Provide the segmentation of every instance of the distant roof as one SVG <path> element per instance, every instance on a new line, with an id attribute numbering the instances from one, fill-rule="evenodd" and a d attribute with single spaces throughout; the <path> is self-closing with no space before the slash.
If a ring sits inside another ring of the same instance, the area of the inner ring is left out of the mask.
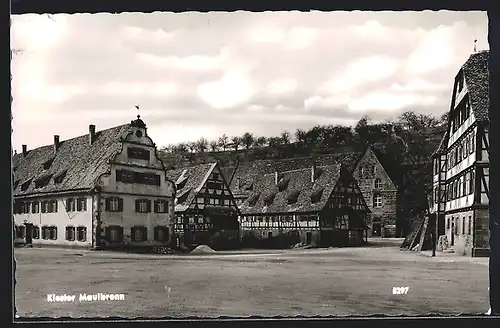
<path id="1" fill-rule="evenodd" d="M 294 158 L 267 160 L 258 160 L 246 163 L 240 163 L 233 174 L 230 184 L 230 188 L 234 195 L 248 194 L 254 180 L 266 174 L 296 170 L 307 168 L 311 168 L 313 164 L 320 166 L 336 164 L 341 164 L 352 173 L 362 152 L 343 152 L 331 154 Z"/>
<path id="2" fill-rule="evenodd" d="M 449 135 L 448 131 L 446 131 L 443 136 L 436 150 L 433 152 L 432 157 L 433 157 L 446 151 Z"/>
<path id="3" fill-rule="evenodd" d="M 275 179 L 275 174 L 266 174 L 255 180 L 254 185 L 254 189 L 249 196 L 240 207 L 241 214 L 285 213 L 295 213 L 316 212 L 322 210 L 325 206 L 333 190 L 341 175 L 341 164 L 334 164 L 336 165 L 316 166 L 317 174 L 315 182 L 312 182 L 312 168 L 307 168 L 296 170 L 286 171 L 279 173 L 279 182 L 277 185 Z"/>
<path id="4" fill-rule="evenodd" d="M 484 51 L 472 54 L 462 67 L 464 73 L 465 81 L 468 91 L 470 102 L 470 104 L 476 120 L 483 121 L 488 120 L 489 114 L 489 72 L 488 68 L 489 56 L 489 51 Z"/>
<path id="5" fill-rule="evenodd" d="M 175 212 L 182 212 L 188 209 L 190 205 L 214 168 L 216 167 L 217 163 L 206 163 L 188 167 L 175 169 L 166 171 L 166 176 L 176 184 L 177 189 L 176 193 L 177 201 L 175 208 Z"/>
<path id="6" fill-rule="evenodd" d="M 131 123 L 96 132 L 94 142 L 90 144 L 88 134 L 67 140 L 62 140 L 56 152 L 53 144 L 29 150 L 25 156 L 21 153 L 13 155 L 14 185 L 14 196 L 60 192 L 69 190 L 90 189 L 94 187 L 97 178 L 110 170 L 109 162 L 122 149 L 121 139 L 126 137 L 130 133 Z M 44 181 L 48 183 L 37 187 L 35 181 Z"/>

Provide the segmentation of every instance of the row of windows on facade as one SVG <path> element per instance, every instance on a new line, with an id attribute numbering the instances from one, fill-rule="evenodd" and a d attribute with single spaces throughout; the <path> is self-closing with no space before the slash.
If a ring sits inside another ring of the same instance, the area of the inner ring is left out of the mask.
<path id="1" fill-rule="evenodd" d="M 223 199 L 210 197 L 198 197 L 197 199 L 197 203 L 200 204 L 219 205 L 227 205 L 227 206 L 231 205 L 231 200 L 228 198 Z"/>
<path id="2" fill-rule="evenodd" d="M 364 165 L 365 166 L 360 166 L 358 170 L 360 176 L 362 176 L 366 174 L 368 174 L 372 175 L 376 174 L 376 166 L 374 165 L 370 166 Z"/>
<path id="3" fill-rule="evenodd" d="M 465 97 L 462 104 L 460 104 L 460 108 L 456 111 L 452 119 L 451 120 L 451 124 L 452 132 L 455 132 L 470 116 L 470 105 L 468 101 Z M 459 92 L 462 90 L 460 89 L 457 91 Z M 460 88 L 460 83 L 459 86 Z"/>
<path id="4" fill-rule="evenodd" d="M 297 215 L 297 221 L 294 220 L 293 216 L 246 216 L 242 217 L 241 220 L 242 223 L 280 223 L 278 222 L 287 223 L 303 222 L 318 221 L 318 215 Z M 346 228 L 347 229 L 349 225 L 349 216 L 343 216 L 336 219 L 335 222 L 335 227 L 342 229 Z"/>
<path id="5" fill-rule="evenodd" d="M 473 194 L 475 189 L 474 172 L 472 171 L 465 174 L 466 175 L 459 178 L 449 182 L 446 187 L 446 201 L 452 200 L 468 195 Z M 438 189 L 436 186 L 434 198 L 435 202 L 438 202 Z"/>
<path id="6" fill-rule="evenodd" d="M 210 217 L 206 216 L 195 216 L 187 217 L 183 218 L 182 216 L 177 216 L 176 221 L 177 224 L 198 224 L 211 223 L 211 221 Z"/>
<path id="7" fill-rule="evenodd" d="M 33 225 L 32 228 L 32 238 L 34 239 L 53 240 L 57 240 L 57 232 L 58 230 L 56 226 L 42 226 L 40 236 L 40 227 Z M 85 242 L 87 234 L 87 227 L 78 226 L 80 227 L 66 226 L 66 240 L 70 241 L 74 241 Z M 22 239 L 26 238 L 26 226 L 16 226 L 16 237 Z"/>
<path id="8" fill-rule="evenodd" d="M 166 200 L 162 200 L 158 199 L 153 201 L 146 199 L 136 199 L 135 202 L 135 211 L 141 213 L 147 213 L 151 212 L 160 213 L 169 213 L 169 202 Z M 105 201 L 105 207 L 106 211 L 115 212 L 123 212 L 123 199 L 118 197 L 106 197 L 104 201 Z"/>
<path id="9" fill-rule="evenodd" d="M 104 229 L 107 242 L 108 241 L 114 243 L 119 242 L 123 242 L 124 238 L 124 228 L 120 226 L 109 226 Z M 143 242 L 148 240 L 147 232 L 147 228 L 144 226 L 135 226 L 130 228 L 130 237 L 131 241 L 136 242 Z M 165 226 L 155 226 L 154 229 L 154 241 L 163 242 L 168 241 L 169 232 L 169 228 Z"/>
<path id="10" fill-rule="evenodd" d="M 58 212 L 58 200 L 47 200 L 39 202 L 38 201 L 28 202 L 15 202 L 14 207 L 14 214 L 45 213 L 54 213 Z M 87 211 L 87 202 L 85 198 L 78 199 L 68 198 L 65 202 L 65 207 L 67 212 L 82 211 Z M 104 199 L 105 203 L 105 207 L 106 211 L 117 212 L 123 211 L 123 199 L 118 197 L 107 197 Z M 147 213 L 152 211 L 151 200 L 143 199 L 135 200 L 135 211 L 141 213 Z M 164 200 L 154 200 L 154 207 L 153 209 L 155 213 L 168 213 L 168 201 Z"/>
<path id="11" fill-rule="evenodd" d="M 44 213 L 53 213 L 58 212 L 58 200 L 45 200 L 41 201 L 14 201 L 14 214 Z M 84 198 L 67 198 L 66 201 L 66 211 L 87 211 L 87 200 Z"/>
<path id="12" fill-rule="evenodd" d="M 136 184 L 144 184 L 149 185 L 160 186 L 160 175 L 152 173 L 148 173 L 138 172 L 128 170 L 118 169 L 116 172 L 116 181 L 119 182 Z"/>
<path id="13" fill-rule="evenodd" d="M 467 158 L 470 154 L 474 153 L 475 149 L 474 144 L 475 146 L 475 134 L 472 132 L 466 136 L 460 141 L 451 149 L 449 151 L 447 155 L 447 169 L 450 169 L 459 164 L 463 160 Z M 435 171 L 438 172 L 438 170 Z"/>
<path id="14" fill-rule="evenodd" d="M 460 218 L 458 217 L 447 218 L 447 228 L 449 231 L 451 224 L 452 221 L 453 223 L 453 229 L 452 233 L 456 235 L 471 235 L 472 233 L 472 227 L 473 225 L 472 216 L 467 217 L 469 218 L 463 217 L 462 216 L 461 222 L 459 222 Z M 458 228 L 460 227 L 461 229 Z"/>

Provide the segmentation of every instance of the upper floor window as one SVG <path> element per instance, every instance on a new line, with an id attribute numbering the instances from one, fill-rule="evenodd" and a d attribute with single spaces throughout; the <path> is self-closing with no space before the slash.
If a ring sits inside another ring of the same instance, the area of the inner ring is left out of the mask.
<path id="1" fill-rule="evenodd" d="M 151 212 L 151 201 L 149 200 L 143 199 L 139 199 L 135 201 L 135 211 L 141 213 L 146 213 Z"/>
<path id="2" fill-rule="evenodd" d="M 376 174 L 376 166 L 374 165 L 372 166 L 371 167 L 371 173 L 372 175 Z"/>
<path id="3" fill-rule="evenodd" d="M 72 212 L 76 211 L 76 203 L 74 198 L 70 198 L 66 199 L 66 211 L 68 212 Z"/>
<path id="4" fill-rule="evenodd" d="M 168 213 L 168 201 L 164 200 L 155 200 L 154 203 L 154 212 L 159 213 Z"/>
<path id="5" fill-rule="evenodd" d="M 359 167 L 359 174 L 361 177 L 364 173 L 364 167 L 360 166 L 362 167 Z"/>
<path id="6" fill-rule="evenodd" d="M 150 158 L 150 153 L 148 150 L 140 148 L 134 147 L 128 147 L 127 152 L 128 157 L 131 158 L 136 159 L 149 160 Z"/>
<path id="7" fill-rule="evenodd" d="M 105 205 L 106 211 L 113 212 L 119 212 L 123 211 L 123 199 L 116 197 L 107 197 L 105 200 Z"/>
<path id="8" fill-rule="evenodd" d="M 382 195 L 378 194 L 376 194 L 375 196 L 374 194 L 373 201 L 373 206 L 374 208 L 378 208 L 382 207 Z"/>
<path id="9" fill-rule="evenodd" d="M 375 189 L 381 189 L 382 187 L 382 183 L 381 179 L 377 178 L 376 180 L 375 178 L 374 185 Z"/>
<path id="10" fill-rule="evenodd" d="M 77 210 L 80 211 L 86 211 L 87 209 L 87 202 L 86 198 L 79 198 L 77 201 Z"/>
<path id="11" fill-rule="evenodd" d="M 147 173 L 137 172 L 125 170 L 116 170 L 116 181 L 127 183 L 134 183 L 152 185 L 160 186 L 160 175 L 153 173 Z"/>
<path id="12" fill-rule="evenodd" d="M 459 75 L 457 83 L 457 93 L 460 93 L 463 89 L 464 84 L 463 77 L 462 75 Z"/>

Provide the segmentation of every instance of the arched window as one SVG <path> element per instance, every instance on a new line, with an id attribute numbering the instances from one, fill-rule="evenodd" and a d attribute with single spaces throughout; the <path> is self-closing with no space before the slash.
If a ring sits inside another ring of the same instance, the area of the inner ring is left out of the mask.
<path id="1" fill-rule="evenodd" d="M 375 189 L 381 189 L 382 187 L 382 183 L 381 179 L 377 178 L 376 180 L 375 178 L 374 185 Z"/>

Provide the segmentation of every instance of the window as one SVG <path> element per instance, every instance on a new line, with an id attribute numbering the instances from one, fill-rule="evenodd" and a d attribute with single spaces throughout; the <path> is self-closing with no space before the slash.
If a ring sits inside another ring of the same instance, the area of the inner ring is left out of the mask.
<path id="1" fill-rule="evenodd" d="M 474 144 L 475 146 L 474 134 L 471 134 L 469 137 L 470 146 L 469 147 L 469 153 L 471 154 L 473 153 L 475 149 Z"/>
<path id="2" fill-rule="evenodd" d="M 114 243 L 121 242 L 123 239 L 123 228 L 119 226 L 109 226 L 105 228 L 105 231 L 107 238 L 108 241 Z"/>
<path id="3" fill-rule="evenodd" d="M 462 235 L 465 235 L 466 229 L 465 227 L 466 223 L 466 219 L 464 216 L 462 219 L 462 232 L 461 230 Z"/>
<path id="4" fill-rule="evenodd" d="M 123 199 L 116 197 L 107 197 L 105 200 L 105 207 L 106 211 L 113 212 L 119 212 L 123 211 Z"/>
<path id="5" fill-rule="evenodd" d="M 474 192 L 474 187 L 475 183 L 474 179 L 475 179 L 474 175 L 474 171 L 471 171 L 470 174 L 470 187 L 469 194 L 473 194 Z"/>
<path id="6" fill-rule="evenodd" d="M 378 208 L 382 207 L 382 195 L 378 194 L 376 194 L 373 198 L 373 206 L 374 208 Z"/>
<path id="7" fill-rule="evenodd" d="M 199 217 L 198 218 L 198 222 L 196 223 L 200 224 L 203 224 L 204 222 L 203 217 L 201 216 Z"/>
<path id="8" fill-rule="evenodd" d="M 434 160 L 434 175 L 438 174 L 439 172 L 439 161 L 436 157 Z"/>
<path id="9" fill-rule="evenodd" d="M 375 179 L 374 185 L 375 189 L 381 189 L 382 187 L 382 183 L 381 179 L 377 179 L 379 178 Z"/>
<path id="10" fill-rule="evenodd" d="M 140 242 L 148 240 L 147 239 L 147 228 L 142 226 L 138 226 L 136 227 L 132 227 L 131 230 L 131 237 L 132 241 L 136 242 Z"/>
<path id="11" fill-rule="evenodd" d="M 155 200 L 154 203 L 154 212 L 159 213 L 168 213 L 168 201 L 164 200 Z"/>
<path id="12" fill-rule="evenodd" d="M 188 222 L 190 224 L 194 224 L 195 222 L 195 218 L 193 217 L 189 217 Z"/>
<path id="13" fill-rule="evenodd" d="M 87 232 L 87 228 L 85 227 L 79 226 L 81 227 L 77 227 L 77 241 L 84 242 L 86 241 Z"/>
<path id="14" fill-rule="evenodd" d="M 215 180 L 219 180 L 220 178 L 219 174 L 217 173 L 213 173 L 213 175 L 212 179 Z"/>
<path id="15" fill-rule="evenodd" d="M 371 173 L 372 175 L 376 174 L 376 166 L 372 166 L 371 169 Z"/>
<path id="16" fill-rule="evenodd" d="M 448 218 L 446 222 L 447 223 L 446 226 L 447 229 L 450 229 L 450 218 Z"/>
<path id="17" fill-rule="evenodd" d="M 42 201 L 41 204 L 41 212 L 44 213 L 48 213 L 49 211 L 49 202 L 47 201 Z"/>
<path id="18" fill-rule="evenodd" d="M 50 239 L 53 240 L 57 240 L 57 227 L 53 226 L 51 226 L 50 228 L 49 226 L 49 231 Z"/>
<path id="19" fill-rule="evenodd" d="M 39 203 L 38 201 L 33 201 L 31 207 L 32 213 L 39 213 L 40 208 Z"/>
<path id="20" fill-rule="evenodd" d="M 158 226 L 156 227 L 155 228 L 155 241 L 158 241 L 163 242 L 168 241 L 169 231 L 168 227 L 162 226 Z"/>
<path id="21" fill-rule="evenodd" d="M 145 160 L 149 160 L 150 158 L 150 152 L 147 150 L 140 148 L 132 147 L 128 147 L 127 152 L 127 154 L 129 158 Z"/>
<path id="22" fill-rule="evenodd" d="M 230 200 L 228 199 L 224 199 L 224 205 L 229 206 L 230 204 Z"/>
<path id="23" fill-rule="evenodd" d="M 72 212 L 76 211 L 76 203 L 74 198 L 70 198 L 66 199 L 66 211 L 68 212 Z"/>
<path id="24" fill-rule="evenodd" d="M 48 202 L 48 211 L 46 212 L 53 213 L 58 211 L 58 204 L 57 200 L 51 200 L 49 201 Z"/>
<path id="25" fill-rule="evenodd" d="M 138 199 L 135 203 L 135 211 L 141 213 L 146 213 L 151 212 L 151 202 L 150 200 Z"/>
<path id="26" fill-rule="evenodd" d="M 25 182 L 21 185 L 21 191 L 26 191 L 29 187 L 32 181 L 31 179 Z"/>
<path id="27" fill-rule="evenodd" d="M 77 211 L 86 211 L 87 209 L 87 202 L 86 198 L 79 198 L 77 201 Z"/>
<path id="28" fill-rule="evenodd" d="M 47 240 L 49 239 L 49 235 L 50 235 L 49 231 L 49 227 L 45 226 L 43 226 L 42 229 L 42 234 L 41 232 L 42 239 Z"/>
<path id="29" fill-rule="evenodd" d="M 57 184 L 61 184 L 64 179 L 66 175 L 67 171 L 68 170 L 65 170 L 54 177 L 54 183 Z"/>
<path id="30" fill-rule="evenodd" d="M 359 169 L 359 174 L 361 177 L 364 173 L 364 169 L 365 168 L 361 167 Z"/>
<path id="31" fill-rule="evenodd" d="M 67 226 L 69 227 L 66 227 L 66 240 L 70 241 L 74 241 L 75 239 L 75 227 L 71 226 Z"/>
<path id="32" fill-rule="evenodd" d="M 468 218 L 468 235 L 471 235 L 472 225 L 472 218 L 470 215 Z"/>
<path id="33" fill-rule="evenodd" d="M 48 170 L 51 166 L 55 158 L 52 158 L 43 163 L 43 168 L 44 170 Z"/>
<path id="34" fill-rule="evenodd" d="M 35 239 L 39 239 L 40 237 L 40 230 L 38 226 L 32 226 L 32 238 Z"/>

